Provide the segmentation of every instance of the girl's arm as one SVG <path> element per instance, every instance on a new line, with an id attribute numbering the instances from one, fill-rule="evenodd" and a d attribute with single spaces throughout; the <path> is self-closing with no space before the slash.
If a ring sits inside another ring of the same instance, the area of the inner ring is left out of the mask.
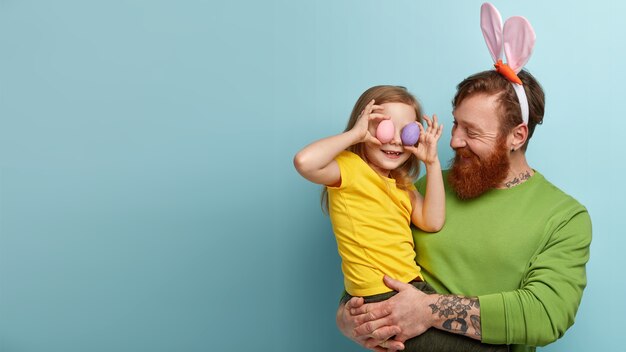
<path id="1" fill-rule="evenodd" d="M 348 147 L 358 142 L 360 138 L 351 130 L 341 134 L 325 138 L 312 143 L 298 152 L 294 158 L 294 165 L 297 171 L 306 179 L 314 183 L 331 186 L 335 186 L 340 184 L 341 178 L 339 166 L 334 159 L 337 155 Z"/>
<path id="2" fill-rule="evenodd" d="M 437 116 L 433 114 L 433 121 L 427 116 L 423 116 L 427 123 L 428 129 L 424 132 L 423 126 L 419 124 L 421 132 L 418 145 L 417 147 L 404 147 L 412 152 L 425 164 L 426 170 L 426 190 L 424 198 L 415 190 L 410 193 L 413 208 L 411 217 L 414 225 L 427 232 L 437 232 L 442 228 L 445 222 L 445 192 L 444 188 L 440 162 L 437 153 L 437 143 L 442 133 L 443 125 L 438 124 Z"/>
<path id="3" fill-rule="evenodd" d="M 381 113 L 372 112 L 376 110 L 381 111 L 383 107 L 375 104 L 373 99 L 366 107 L 352 129 L 341 134 L 325 138 L 312 143 L 304 148 L 295 155 L 294 160 L 294 166 L 301 175 L 308 180 L 314 183 L 332 186 L 340 184 L 341 180 L 340 168 L 334 158 L 340 153 L 345 150 L 350 146 L 362 142 L 369 141 L 380 145 L 381 143 L 374 137 L 370 134 L 369 129 L 370 123 L 389 118 Z"/>

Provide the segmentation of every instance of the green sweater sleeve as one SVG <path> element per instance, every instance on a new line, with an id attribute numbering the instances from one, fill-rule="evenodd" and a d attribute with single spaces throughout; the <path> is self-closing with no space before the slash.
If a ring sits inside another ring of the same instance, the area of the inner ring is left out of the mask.
<path id="1" fill-rule="evenodd" d="M 519 344 L 533 346 L 543 346 L 559 339 L 574 322 L 574 318 L 582 297 L 583 290 L 586 285 L 586 275 L 585 266 L 589 258 L 589 248 L 591 240 L 591 222 L 587 211 L 583 208 L 574 213 L 568 221 L 560 225 L 551 234 L 542 248 L 531 261 L 520 288 L 513 291 L 479 296 L 481 315 L 483 342 L 495 344 Z"/>

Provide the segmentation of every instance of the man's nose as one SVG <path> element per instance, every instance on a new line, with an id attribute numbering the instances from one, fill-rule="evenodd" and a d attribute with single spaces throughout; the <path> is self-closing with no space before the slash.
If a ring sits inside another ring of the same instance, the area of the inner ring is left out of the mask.
<path id="1" fill-rule="evenodd" d="M 461 133 L 457 131 L 453 131 L 452 133 L 452 137 L 450 143 L 451 148 L 454 149 L 462 148 L 466 146 L 467 144 L 465 140 L 465 139 Z"/>

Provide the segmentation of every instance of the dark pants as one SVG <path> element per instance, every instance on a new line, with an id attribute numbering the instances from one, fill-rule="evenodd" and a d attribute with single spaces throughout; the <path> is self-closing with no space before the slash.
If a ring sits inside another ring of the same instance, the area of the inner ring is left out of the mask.
<path id="1" fill-rule="evenodd" d="M 405 352 L 506 352 L 510 350 L 507 345 L 496 345 L 484 344 L 477 340 L 457 334 L 447 332 L 435 328 L 431 328 L 421 335 L 405 341 Z M 365 303 L 379 302 L 389 299 L 398 292 L 393 291 L 386 293 L 364 297 Z M 416 281 L 411 283 L 415 287 L 425 293 L 432 294 L 437 293 L 430 285 L 424 282 Z M 346 292 L 341 301 L 344 303 L 353 297 Z"/>

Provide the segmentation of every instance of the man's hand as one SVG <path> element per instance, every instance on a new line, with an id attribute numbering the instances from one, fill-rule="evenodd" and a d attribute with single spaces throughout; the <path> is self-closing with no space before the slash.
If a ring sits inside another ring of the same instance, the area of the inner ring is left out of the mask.
<path id="1" fill-rule="evenodd" d="M 413 337 L 420 335 L 434 324 L 433 315 L 429 305 L 436 301 L 438 295 L 428 295 L 420 291 L 411 285 L 384 276 L 384 282 L 388 287 L 398 292 L 395 296 L 383 302 L 363 304 L 363 298 L 353 298 L 344 306 L 340 307 L 337 317 L 337 323 L 342 333 L 364 347 L 378 351 L 393 351 L 405 349 L 403 342 Z"/>
<path id="2" fill-rule="evenodd" d="M 379 326 L 377 330 L 370 333 L 357 335 L 356 328 L 365 321 L 376 320 L 377 316 L 369 312 L 367 307 L 373 307 L 379 303 L 364 304 L 364 299 L 360 297 L 354 297 L 345 304 L 339 307 L 336 319 L 337 325 L 340 331 L 347 337 L 364 347 L 379 352 L 386 352 L 388 347 L 392 351 L 401 350 L 405 349 L 403 343 L 393 340 L 387 340 L 391 337 L 400 333 L 399 327 L 395 326 Z M 364 313 L 354 314 L 352 312 L 360 309 Z M 371 329 L 375 325 L 369 325 Z"/>
<path id="3" fill-rule="evenodd" d="M 433 314 L 429 306 L 437 300 L 436 295 L 428 295 L 420 291 L 413 286 L 385 276 L 384 281 L 388 287 L 399 293 L 386 301 L 358 307 L 351 310 L 352 314 L 357 315 L 356 321 L 360 324 L 355 328 L 355 333 L 357 337 L 369 334 L 374 334 L 381 339 L 391 338 L 394 335 L 383 334 L 378 331 L 379 328 L 389 326 L 399 327 L 400 331 L 393 339 L 399 342 L 403 342 L 413 337 L 421 335 L 423 333 L 434 324 Z M 367 310 L 367 314 L 363 313 Z"/>

